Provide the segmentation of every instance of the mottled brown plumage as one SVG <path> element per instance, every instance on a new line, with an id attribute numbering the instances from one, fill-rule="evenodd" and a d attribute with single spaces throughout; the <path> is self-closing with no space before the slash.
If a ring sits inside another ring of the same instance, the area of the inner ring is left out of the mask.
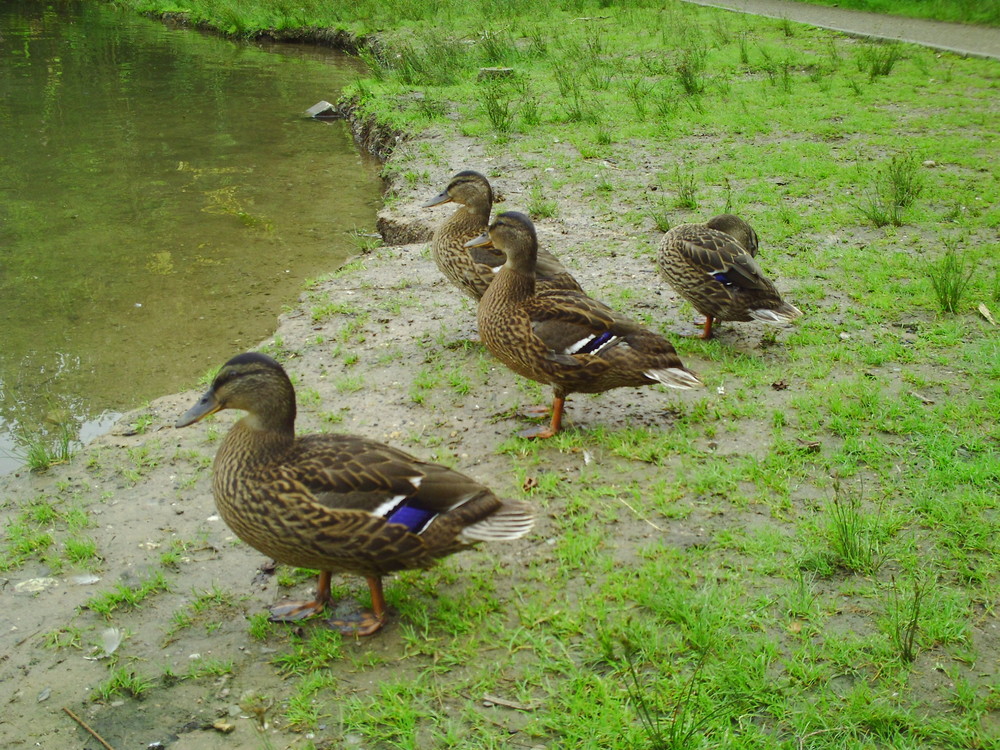
<path id="1" fill-rule="evenodd" d="M 748 223 L 733 214 L 721 214 L 702 224 L 685 224 L 672 228 L 662 237 L 657 258 L 659 272 L 675 291 L 691 303 L 706 319 L 702 338 L 711 338 L 713 320 L 743 321 L 758 320 L 770 323 L 788 323 L 802 314 L 797 308 L 782 300 L 772 282 L 766 278 L 755 258 L 758 246 L 757 235 Z"/>
<path id="2" fill-rule="evenodd" d="M 525 503 L 502 500 L 477 481 L 446 467 L 421 460 L 382 443 L 351 435 L 313 434 L 295 437 L 294 426 L 296 410 L 294 389 L 281 365 L 263 354 L 249 353 L 232 358 L 220 371 L 208 392 L 176 424 L 184 427 L 226 407 L 249 412 L 231 428 L 218 451 L 214 464 L 213 491 L 219 513 L 241 540 L 281 563 L 321 570 L 316 600 L 280 605 L 272 609 L 273 619 L 293 620 L 323 611 L 330 598 L 330 574 L 336 572 L 366 576 L 372 593 L 374 616 L 364 615 L 358 625 L 339 621 L 330 623 L 346 632 L 368 635 L 385 622 L 380 578 L 393 571 L 430 567 L 438 559 L 484 540 L 514 539 L 530 531 L 534 518 Z"/>
<path id="3" fill-rule="evenodd" d="M 489 246 L 466 247 L 467 242 L 485 232 L 488 226 L 493 200 L 492 188 L 486 177 L 475 171 L 462 171 L 454 176 L 444 191 L 422 206 L 431 207 L 450 202 L 459 204 L 458 208 L 436 231 L 432 239 L 431 254 L 437 266 L 449 281 L 473 299 L 479 301 L 505 260 L 504 253 Z M 581 287 L 569 272 L 552 253 L 542 250 L 538 256 L 537 278 L 540 289 L 571 289 L 581 291 Z"/>
<path id="4" fill-rule="evenodd" d="M 596 393 L 619 387 L 648 385 L 657 382 L 684 390 L 701 384 L 696 377 L 684 367 L 671 344 L 664 338 L 579 291 L 563 290 L 536 291 L 534 273 L 537 241 L 533 224 L 527 216 L 516 212 L 507 212 L 499 215 L 486 234 L 470 242 L 475 243 L 490 241 L 506 253 L 507 261 L 480 302 L 478 316 L 480 336 L 491 353 L 516 373 L 533 380 L 554 386 L 554 398 L 551 424 L 546 428 L 521 433 L 526 437 L 549 437 L 559 431 L 565 397 L 573 392 Z"/>

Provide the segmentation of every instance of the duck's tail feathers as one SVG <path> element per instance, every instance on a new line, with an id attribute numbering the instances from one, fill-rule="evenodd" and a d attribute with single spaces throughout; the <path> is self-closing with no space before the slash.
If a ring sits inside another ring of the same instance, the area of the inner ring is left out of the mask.
<path id="1" fill-rule="evenodd" d="M 767 323 L 782 324 L 789 323 L 804 314 L 798 308 L 786 302 L 782 302 L 780 306 L 774 309 L 764 309 L 750 310 L 749 313 L 754 319 Z"/>
<path id="2" fill-rule="evenodd" d="M 534 512 L 529 504 L 518 501 L 504 500 L 502 506 L 496 511 L 484 519 L 464 528 L 461 532 L 461 536 L 471 541 L 494 541 L 511 540 L 519 538 L 530 532 L 535 523 Z"/>
<path id="3" fill-rule="evenodd" d="M 682 389 L 689 389 L 702 386 L 703 384 L 693 373 L 682 367 L 667 368 L 652 370 L 647 370 L 643 374 L 652 379 L 664 385 L 675 388 Z"/>

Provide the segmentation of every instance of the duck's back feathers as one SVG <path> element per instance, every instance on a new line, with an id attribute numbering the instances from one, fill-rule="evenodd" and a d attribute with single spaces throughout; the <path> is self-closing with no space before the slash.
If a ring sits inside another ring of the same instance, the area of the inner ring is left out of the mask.
<path id="1" fill-rule="evenodd" d="M 618 387 L 647 385 L 656 382 L 686 389 L 700 383 L 683 365 L 672 346 L 666 339 L 580 291 L 562 290 L 536 291 L 533 276 L 537 248 L 533 226 L 526 216 L 513 212 L 499 215 L 490 230 L 491 240 L 507 254 L 508 261 L 480 303 L 478 318 L 481 338 L 494 355 L 517 374 L 554 386 L 557 401 L 574 392 L 596 393 Z"/>
<path id="2" fill-rule="evenodd" d="M 390 446 L 352 435 L 316 434 L 299 437 L 289 449 L 250 469 L 231 459 L 240 442 L 253 442 L 256 435 L 234 428 L 224 443 L 216 469 L 217 501 L 224 519 L 245 542 L 280 561 L 297 566 L 378 576 L 394 570 L 427 567 L 435 560 L 463 548 L 480 539 L 512 539 L 529 532 L 533 519 L 528 505 L 501 500 L 486 487 L 460 472 L 418 459 Z M 238 453 L 252 456 L 253 450 L 249 445 Z"/>
<path id="3" fill-rule="evenodd" d="M 748 321 L 754 319 L 770 322 L 787 322 L 802 314 L 798 309 L 782 300 L 774 285 L 766 276 L 754 257 L 758 246 L 757 236 L 746 222 L 729 213 L 714 218 L 705 224 L 688 224 L 677 226 L 666 233 L 660 243 L 657 263 L 660 273 L 676 292 L 689 301 L 704 316 L 721 320 Z"/>

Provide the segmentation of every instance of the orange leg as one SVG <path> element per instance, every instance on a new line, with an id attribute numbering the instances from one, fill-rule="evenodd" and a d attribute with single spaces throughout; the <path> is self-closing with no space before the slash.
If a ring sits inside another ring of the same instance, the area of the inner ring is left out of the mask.
<path id="1" fill-rule="evenodd" d="M 713 320 L 712 316 L 706 316 L 704 325 L 703 332 L 700 337 L 701 339 L 706 340 L 712 338 L 712 326 Z"/>
<path id="2" fill-rule="evenodd" d="M 331 599 L 330 585 L 331 581 L 331 572 L 323 571 L 318 575 L 316 595 L 313 601 L 288 601 L 270 607 L 270 620 L 277 622 L 289 622 L 298 621 L 322 613 Z"/>
<path id="3" fill-rule="evenodd" d="M 371 635 L 383 627 L 386 619 L 386 607 L 382 584 L 380 577 L 365 577 L 370 590 L 372 605 L 372 610 L 363 609 L 345 616 L 327 619 L 328 626 L 344 634 L 359 637 Z"/>
<path id="4" fill-rule="evenodd" d="M 550 438 L 560 431 L 565 399 L 560 397 L 555 397 L 553 401 L 551 421 L 549 427 L 542 427 L 538 426 L 524 430 L 518 433 L 521 437 L 532 439 L 541 439 Z"/>

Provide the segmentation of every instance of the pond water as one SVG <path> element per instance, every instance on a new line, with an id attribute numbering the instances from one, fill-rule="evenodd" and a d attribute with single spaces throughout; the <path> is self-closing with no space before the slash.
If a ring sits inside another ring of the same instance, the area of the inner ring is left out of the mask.
<path id="1" fill-rule="evenodd" d="M 335 101 L 341 88 L 361 71 L 358 62 L 320 47 L 237 43 L 117 10 L 109 2 L 0 2 L 0 224 L 0 473 L 22 465 L 26 442 L 67 433 L 82 440 L 107 428 L 119 412 L 194 384 L 198 376 L 270 335 L 283 305 L 294 302 L 307 279 L 334 269 L 357 247 L 357 233 L 372 232 L 381 194 L 378 163 L 358 150 L 344 121 L 322 122 L 303 116 L 319 100 Z"/>

